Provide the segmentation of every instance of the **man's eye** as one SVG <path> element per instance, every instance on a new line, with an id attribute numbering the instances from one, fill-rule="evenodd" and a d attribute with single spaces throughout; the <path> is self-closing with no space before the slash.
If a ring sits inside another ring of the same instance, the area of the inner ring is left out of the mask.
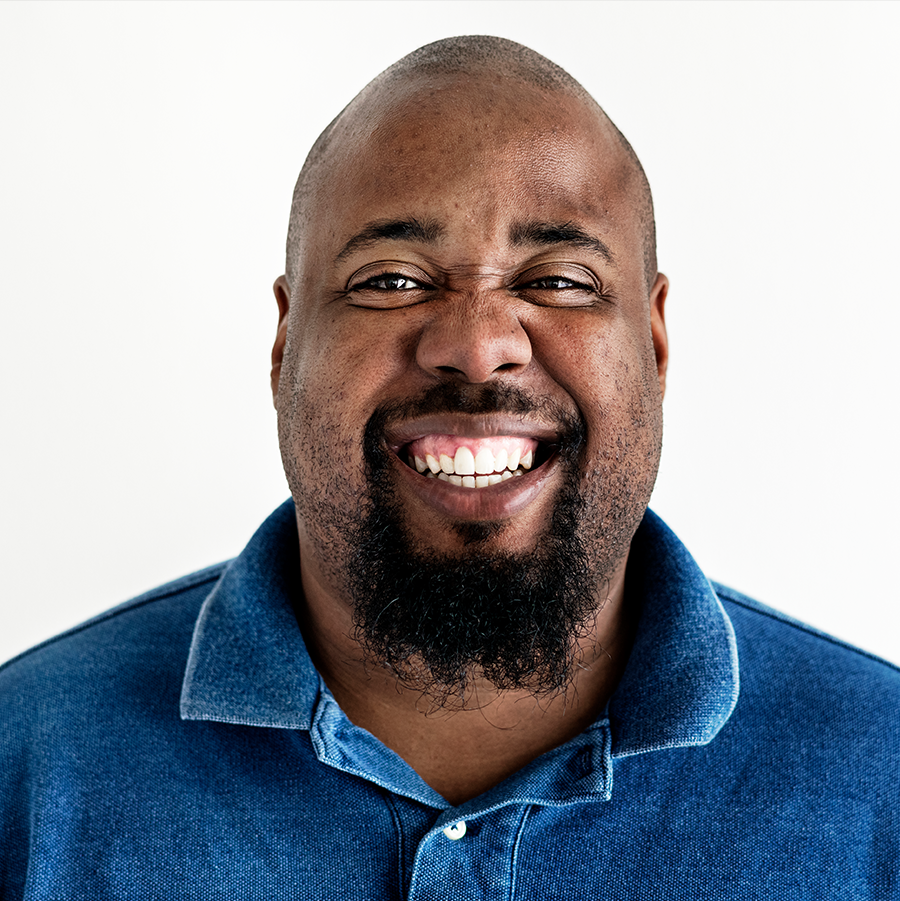
<path id="1" fill-rule="evenodd" d="M 386 273 L 368 279 L 354 286 L 352 290 L 371 290 L 392 292 L 397 291 L 406 291 L 424 288 L 422 284 L 406 276 L 393 273 Z"/>
<path id="2" fill-rule="evenodd" d="M 382 260 L 359 269 L 348 278 L 347 286 L 340 295 L 346 304 L 355 307 L 378 310 L 390 310 L 413 306 L 428 301 L 433 295 L 435 288 L 434 280 L 425 272 L 408 262 L 400 261 Z"/>
<path id="3" fill-rule="evenodd" d="M 524 300 L 537 306 L 556 307 L 593 307 L 610 299 L 596 279 L 579 265 L 569 265 L 554 272 L 550 267 L 541 267 L 545 274 L 541 274 L 540 270 L 522 273 L 514 289 L 515 293 Z"/>
<path id="4" fill-rule="evenodd" d="M 560 276 L 547 276 L 532 281 L 523 287 L 528 288 L 534 288 L 548 290 L 563 290 L 567 289 L 594 290 L 591 286 Z"/>

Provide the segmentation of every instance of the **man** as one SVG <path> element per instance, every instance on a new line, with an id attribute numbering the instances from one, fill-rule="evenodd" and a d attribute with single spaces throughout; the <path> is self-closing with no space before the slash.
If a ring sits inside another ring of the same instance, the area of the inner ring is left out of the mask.
<path id="1" fill-rule="evenodd" d="M 300 175 L 291 212 L 286 273 L 274 283 L 280 316 L 272 360 L 272 386 L 291 501 L 270 516 L 238 559 L 151 592 L 17 659 L 0 676 L 4 704 L 1 896 L 7 898 L 898 898 L 900 894 L 898 811 L 900 672 L 708 581 L 675 536 L 646 509 L 658 466 L 668 346 L 664 319 L 667 279 L 657 272 L 650 187 L 630 146 L 580 85 L 548 60 L 508 40 L 472 37 L 436 42 L 402 59 L 363 90 L 318 139 Z"/>

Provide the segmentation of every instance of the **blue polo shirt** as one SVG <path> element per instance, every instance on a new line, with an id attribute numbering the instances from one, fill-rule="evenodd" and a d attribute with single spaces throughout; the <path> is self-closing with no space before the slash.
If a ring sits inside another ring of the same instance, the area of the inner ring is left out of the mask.
<path id="1" fill-rule="evenodd" d="M 545 754 L 488 792 L 453 808 L 393 752 L 345 717 L 308 657 L 289 599 L 299 576 L 293 506 L 288 501 L 266 521 L 239 557 L 146 594 L 18 657 L 0 670 L 0 899 L 348 899 L 502 899 L 508 901 L 571 899 L 900 899 L 900 670 L 708 581 L 678 539 L 649 511 L 633 543 L 627 578 L 629 599 L 643 608 L 637 638 L 625 674 L 603 715 L 579 737 Z"/>

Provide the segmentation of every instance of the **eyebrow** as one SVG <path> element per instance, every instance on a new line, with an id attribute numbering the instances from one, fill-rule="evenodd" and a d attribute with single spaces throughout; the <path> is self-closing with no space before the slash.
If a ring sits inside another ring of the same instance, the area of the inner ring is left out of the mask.
<path id="1" fill-rule="evenodd" d="M 335 262 L 339 262 L 357 250 L 383 240 L 399 240 L 435 244 L 443 234 L 443 229 L 437 222 L 411 219 L 379 220 L 369 223 L 346 242 L 335 258 Z"/>
<path id="2" fill-rule="evenodd" d="M 611 251 L 601 240 L 573 223 L 553 223 L 536 221 L 515 224 L 510 231 L 510 241 L 514 246 L 533 245 L 539 246 L 572 245 L 593 251 L 602 257 L 609 263 L 615 265 L 615 260 Z"/>
<path id="3" fill-rule="evenodd" d="M 515 246 L 542 246 L 547 247 L 567 244 L 585 248 L 598 254 L 614 266 L 615 260 L 612 253 L 603 241 L 573 223 L 553 223 L 534 220 L 514 224 L 510 231 L 510 241 Z M 369 223 L 347 241 L 336 256 L 335 262 L 340 262 L 357 250 L 384 240 L 398 240 L 434 244 L 444 235 L 444 229 L 436 221 L 409 218 L 377 220 Z"/>

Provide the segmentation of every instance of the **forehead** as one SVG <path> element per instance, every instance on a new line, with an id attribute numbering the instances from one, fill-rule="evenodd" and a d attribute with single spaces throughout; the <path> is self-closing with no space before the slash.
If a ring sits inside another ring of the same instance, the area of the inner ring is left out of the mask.
<path id="1" fill-rule="evenodd" d="M 533 219 L 576 223 L 606 232 L 633 218 L 629 196 L 631 168 L 616 134 L 597 106 L 573 94 L 545 91 L 524 83 L 492 77 L 457 77 L 409 79 L 365 93 L 336 124 L 330 145 L 308 193 L 306 233 L 339 241 L 367 220 L 415 215 L 443 223 L 454 218 L 464 221 L 478 239 L 508 229 L 512 222 Z"/>

